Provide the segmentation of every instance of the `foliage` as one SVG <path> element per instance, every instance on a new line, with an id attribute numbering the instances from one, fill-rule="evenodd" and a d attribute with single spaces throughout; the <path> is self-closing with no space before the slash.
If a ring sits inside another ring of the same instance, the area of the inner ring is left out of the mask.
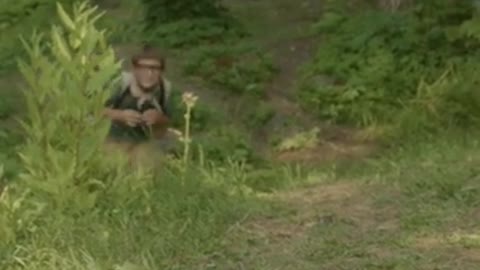
<path id="1" fill-rule="evenodd" d="M 99 28 L 105 29 L 109 29 L 110 33 L 108 37 L 108 42 L 115 44 L 135 44 L 144 39 L 143 26 L 143 11 L 141 3 L 138 1 L 116 0 L 111 3 L 107 0 L 103 4 L 102 1 L 98 4 L 101 9 L 105 8 L 106 15 L 99 19 L 98 24 Z"/>
<path id="2" fill-rule="evenodd" d="M 191 51 L 187 57 L 188 61 L 183 69 L 186 75 L 196 75 L 217 86 L 236 94 L 244 94 L 256 96 L 263 96 L 265 83 L 269 81 L 276 70 L 273 65 L 269 56 L 264 52 L 249 45 L 242 44 L 238 45 L 232 44 L 224 44 L 215 46 L 204 46 Z"/>
<path id="3" fill-rule="evenodd" d="M 183 1 L 161 0 L 143 0 L 145 13 L 144 18 L 144 25 L 149 42 L 156 41 L 161 45 L 176 48 L 190 46 L 197 46 L 203 43 L 212 43 L 242 36 L 244 32 L 237 21 L 231 17 L 226 8 L 217 0 L 191 0 Z"/>
<path id="4" fill-rule="evenodd" d="M 224 22 L 206 17 L 204 18 L 194 18 L 180 19 L 176 21 L 168 23 L 164 23 L 159 27 L 154 28 L 146 32 L 143 39 L 148 43 L 155 44 L 165 47 L 178 49 L 181 48 L 192 48 L 207 44 L 220 44 L 226 40 L 238 40 L 247 35 L 238 23 L 231 23 L 232 27 L 227 27 Z"/>
<path id="5" fill-rule="evenodd" d="M 109 96 L 115 77 L 119 73 L 120 63 L 116 62 L 113 50 L 106 45 L 103 32 L 96 29 L 94 25 L 101 14 L 92 15 L 96 10 L 83 4 L 75 7 L 73 18 L 69 17 L 60 5 L 58 12 L 64 26 L 53 26 L 50 35 L 50 40 L 45 42 L 42 35 L 34 35 L 30 43 L 24 42 L 30 58 L 30 63 L 20 61 L 19 67 L 28 85 L 25 91 L 27 118 L 23 123 L 27 136 L 27 141 L 21 152 L 23 164 L 27 170 L 21 178 L 31 189 L 47 194 L 56 200 L 57 207 L 74 207 L 88 200 L 93 207 L 97 194 L 86 192 L 92 187 L 100 184 L 97 174 L 103 175 L 102 168 L 108 167 L 101 157 L 100 149 L 108 130 L 108 123 L 102 117 L 104 103 Z M 86 193 L 77 192 L 80 186 Z M 43 49 L 42 44 L 47 44 L 47 48 Z M 127 173 L 126 178 L 131 177 Z"/>
<path id="6" fill-rule="evenodd" d="M 19 50 L 18 49 L 21 45 L 19 38 L 20 34 L 25 34 L 29 35 L 35 29 L 44 29 L 54 22 L 51 20 L 50 15 L 55 8 L 55 1 L 47 0 L 22 0 L 16 1 L 0 0 L 0 30 L 2 34 L 0 45 L 0 73 L 9 72 L 15 65 L 15 60 L 19 55 Z M 59 2 L 67 2 L 69 1 L 60 0 Z"/>
<path id="7" fill-rule="evenodd" d="M 145 11 L 146 13 L 145 18 L 148 23 L 147 27 L 155 27 L 161 24 L 179 20 L 179 19 L 192 18 L 220 18 L 225 16 L 226 10 L 222 5 L 220 0 L 189 0 L 183 1 L 161 0 L 142 0 L 145 7 Z"/>
<path id="8" fill-rule="evenodd" d="M 3 120 L 8 118 L 12 116 L 15 112 L 16 107 L 15 102 L 16 100 L 13 95 L 4 95 L 0 101 L 0 120 Z"/>
<path id="9" fill-rule="evenodd" d="M 4 123 L 1 124 L 6 127 L 5 130 L 0 131 L 0 162 L 3 166 L 5 181 L 14 177 L 21 169 L 19 160 L 17 154 L 18 146 L 22 143 L 23 139 L 21 132 L 18 131 L 16 127 L 12 127 Z M 2 185 L 2 180 L 0 180 L 0 185 Z"/>
<path id="10" fill-rule="evenodd" d="M 102 160 L 99 151 L 108 127 L 101 117 L 104 102 L 108 96 L 113 77 L 118 73 L 119 63 L 115 62 L 113 50 L 106 46 L 103 33 L 95 29 L 94 23 L 99 18 L 91 17 L 96 9 L 88 9 L 85 4 L 75 6 L 74 19 L 68 16 L 61 5 L 56 6 L 64 27 L 53 26 L 50 33 L 50 40 L 45 40 L 42 34 L 34 34 L 30 42 L 23 40 L 30 62 L 19 61 L 19 67 L 28 85 L 25 93 L 27 116 L 22 124 L 26 133 L 26 141 L 20 152 L 24 170 L 20 182 L 26 193 L 31 189 L 38 198 L 37 204 L 48 203 L 60 211 L 68 209 L 73 212 L 88 209 L 94 206 L 100 189 L 92 192 L 92 188 L 101 186 L 108 183 L 99 181 L 97 177 L 102 174 Z M 124 180 L 132 176 L 126 174 Z M 15 236 L 9 235 L 8 240 Z M 102 179 L 108 182 L 108 178 Z"/>
<path id="11" fill-rule="evenodd" d="M 469 98 L 475 95 L 475 79 L 469 76 L 471 68 L 475 69 L 480 56 L 480 40 L 475 38 L 477 15 L 470 1 L 420 1 L 414 7 L 393 13 L 369 8 L 363 9 L 347 7 L 343 1 L 337 1 L 329 5 L 325 17 L 315 27 L 325 38 L 315 58 L 305 69 L 300 88 L 299 97 L 303 104 L 321 116 L 339 122 L 366 125 L 395 122 L 399 113 L 413 104 L 423 88 L 421 82 L 431 83 L 439 79 L 445 71 L 452 70 L 447 79 L 453 81 L 447 88 L 436 90 L 440 94 L 436 98 L 441 105 L 443 122 L 470 124 L 480 116 L 477 100 Z M 322 75 L 329 78 L 327 83 Z M 457 96 L 452 101 L 451 96 Z M 458 88 L 464 89 L 459 93 Z"/>
<path id="12" fill-rule="evenodd" d="M 241 163 L 247 163 L 251 164 L 258 160 L 258 156 L 256 156 L 253 147 L 250 142 L 248 134 L 237 128 L 227 125 L 223 125 L 212 129 L 196 137 L 193 142 L 194 147 L 198 150 L 196 154 L 196 159 L 201 159 L 208 160 L 217 164 L 227 164 L 228 162 Z"/>
<path id="13" fill-rule="evenodd" d="M 240 116 L 247 129 L 258 129 L 264 127 L 275 115 L 274 109 L 271 104 L 267 101 L 259 100 L 255 98 L 246 98 L 246 105 L 244 102 L 242 105 L 242 114 Z"/>

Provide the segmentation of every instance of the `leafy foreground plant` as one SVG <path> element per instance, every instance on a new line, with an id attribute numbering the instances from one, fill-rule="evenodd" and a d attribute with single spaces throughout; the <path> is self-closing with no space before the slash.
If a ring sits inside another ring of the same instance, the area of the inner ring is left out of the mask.
<path id="1" fill-rule="evenodd" d="M 105 32 L 95 29 L 95 22 L 103 15 L 85 3 L 76 4 L 71 17 L 58 5 L 58 14 L 63 22 L 63 26 L 53 26 L 48 39 L 38 33 L 24 43 L 29 55 L 28 61 L 21 61 L 19 66 L 29 86 L 26 90 L 27 118 L 23 125 L 26 132 L 26 141 L 21 150 L 23 174 L 4 190 L 0 198 L 0 269 L 151 269 L 191 269 L 192 265 L 204 260 L 204 256 L 219 249 L 219 239 L 232 222 L 256 209 L 256 205 L 246 201 L 242 180 L 246 178 L 245 171 L 234 164 L 220 169 L 208 165 L 200 166 L 191 163 L 186 167 L 183 162 L 174 160 L 163 164 L 159 173 L 141 167 L 131 168 L 123 158 L 104 154 L 101 150 L 109 123 L 101 117 L 104 102 L 116 80 L 120 65 L 115 59 L 112 49 L 105 43 Z M 189 136 L 185 136 L 185 142 L 189 143 Z"/>

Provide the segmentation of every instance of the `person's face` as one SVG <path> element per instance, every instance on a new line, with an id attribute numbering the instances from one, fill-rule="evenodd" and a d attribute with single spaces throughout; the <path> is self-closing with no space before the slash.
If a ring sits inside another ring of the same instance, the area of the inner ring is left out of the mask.
<path id="1" fill-rule="evenodd" d="M 160 62 L 154 59 L 140 59 L 134 67 L 134 74 L 139 85 L 141 87 L 145 90 L 151 90 L 160 83 L 162 72 L 162 67 Z"/>

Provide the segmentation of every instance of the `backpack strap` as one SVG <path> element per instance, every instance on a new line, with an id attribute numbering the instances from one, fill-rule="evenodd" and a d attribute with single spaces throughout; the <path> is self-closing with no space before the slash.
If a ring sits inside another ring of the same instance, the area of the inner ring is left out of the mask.
<path id="1" fill-rule="evenodd" d="M 121 84 L 118 91 L 112 98 L 111 103 L 110 101 L 111 107 L 115 109 L 119 107 L 124 99 L 127 95 L 132 81 L 134 79 L 132 73 L 124 71 L 122 71 L 120 80 Z"/>
<path id="2" fill-rule="evenodd" d="M 112 105 L 114 109 L 119 108 L 122 102 L 125 98 L 127 95 L 129 91 L 129 87 L 128 86 L 125 88 L 121 88 L 120 92 L 118 96 L 114 101 Z"/>
<path id="3" fill-rule="evenodd" d="M 155 108 L 159 111 L 163 112 L 163 113 L 168 115 L 168 112 L 166 107 L 167 99 L 169 98 L 169 94 L 168 89 L 169 85 L 166 84 L 169 82 L 164 79 L 162 79 L 160 87 L 160 90 L 156 93 L 155 97 L 152 101 L 153 104 Z"/>
<path id="4" fill-rule="evenodd" d="M 162 78 L 160 89 L 154 96 L 152 103 L 155 108 L 163 113 L 168 115 L 169 112 L 167 111 L 166 104 L 171 94 L 171 83 L 166 78 Z M 121 87 L 119 92 L 114 98 L 112 104 L 113 108 L 118 108 L 121 104 L 121 103 L 128 94 L 130 85 L 134 79 L 133 74 L 129 72 L 124 71 L 121 75 Z"/>

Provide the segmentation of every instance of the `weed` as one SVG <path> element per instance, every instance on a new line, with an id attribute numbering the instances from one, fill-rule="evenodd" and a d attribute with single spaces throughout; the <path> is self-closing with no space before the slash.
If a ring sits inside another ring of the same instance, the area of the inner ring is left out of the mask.
<path id="1" fill-rule="evenodd" d="M 183 103 L 185 104 L 186 108 L 186 112 L 184 116 L 185 118 L 185 125 L 184 134 L 181 140 L 183 142 L 184 146 L 183 158 L 184 162 L 184 166 L 187 166 L 188 159 L 190 158 L 190 148 L 191 140 L 190 133 L 191 113 L 193 108 L 194 108 L 197 101 L 198 97 L 197 97 L 191 93 L 185 93 L 183 96 Z"/>

